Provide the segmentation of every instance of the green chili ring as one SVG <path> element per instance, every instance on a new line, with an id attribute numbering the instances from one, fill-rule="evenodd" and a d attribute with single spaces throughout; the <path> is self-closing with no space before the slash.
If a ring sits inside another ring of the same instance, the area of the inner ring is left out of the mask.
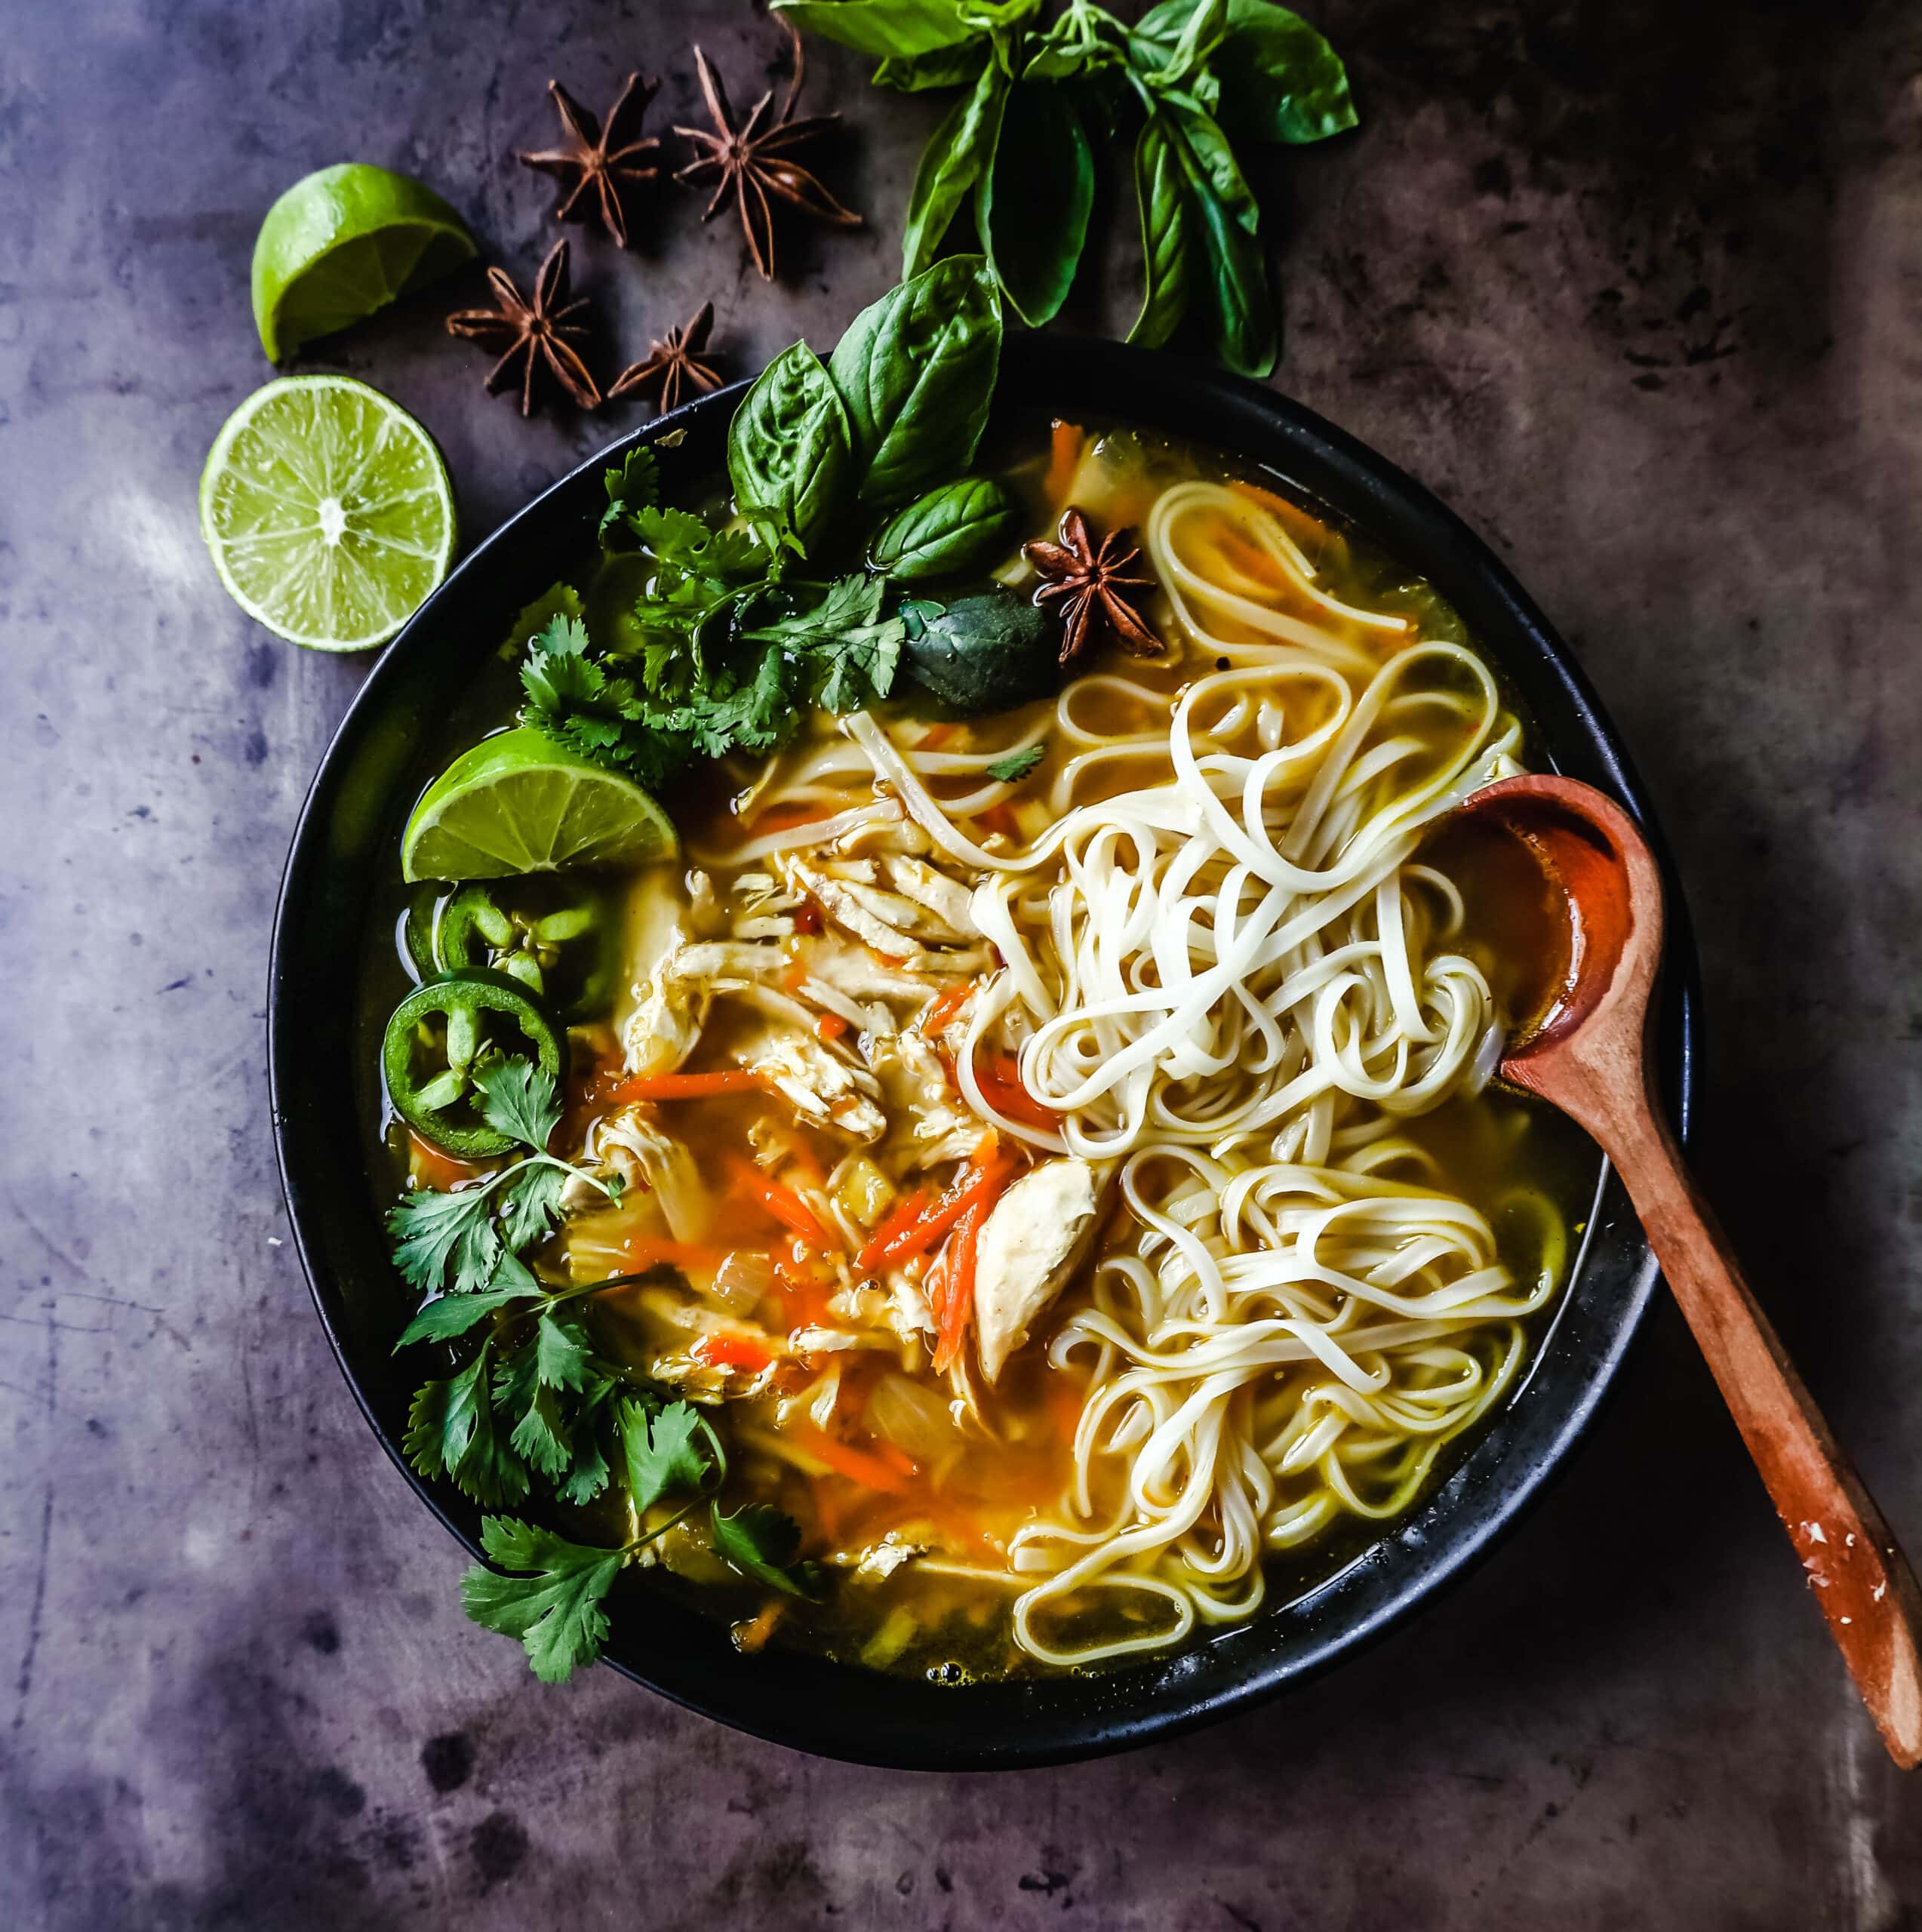
<path id="1" fill-rule="evenodd" d="M 389 1100 L 407 1126 L 439 1148 L 461 1158 L 481 1158 L 506 1152 L 518 1143 L 485 1123 L 472 1105 L 472 1069 L 484 1054 L 509 1052 L 502 1039 L 486 1034 L 484 1016 L 494 1016 L 518 1033 L 542 1069 L 558 1081 L 562 1066 L 559 1030 L 524 987 L 502 973 L 471 970 L 441 974 L 427 981 L 401 1001 L 389 1019 L 383 1042 L 382 1063 Z M 424 1078 L 415 1064 L 423 1025 L 437 1017 L 444 1021 L 444 1066 Z M 509 1057 L 527 1057 L 524 1049 Z"/>
<path id="2" fill-rule="evenodd" d="M 497 888 L 469 883 L 441 904 L 432 922 L 432 971 L 494 971 L 520 982 L 533 996 L 565 1023 L 597 1017 L 607 1005 L 612 977 L 612 928 L 605 893 L 585 886 L 546 912 L 525 911 L 503 903 Z M 410 924 L 407 943 L 418 958 L 414 925 Z"/>

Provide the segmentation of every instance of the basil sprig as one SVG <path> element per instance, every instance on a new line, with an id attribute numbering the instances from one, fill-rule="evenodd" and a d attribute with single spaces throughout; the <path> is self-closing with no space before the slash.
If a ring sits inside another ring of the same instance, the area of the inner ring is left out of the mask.
<path id="1" fill-rule="evenodd" d="M 875 83 L 903 91 L 963 90 L 924 149 L 911 193 L 903 242 L 904 276 L 929 269 L 964 208 L 970 209 L 991 281 L 1014 313 L 1036 327 L 1051 320 L 1066 298 L 1085 248 L 1094 193 L 1093 140 L 1135 122 L 1133 177 L 1145 254 L 1143 300 L 1129 339 L 1159 345 L 1189 325 L 1226 367 L 1256 377 L 1272 371 L 1279 350 L 1255 203 L 1234 149 L 1235 142 L 1312 143 L 1353 127 L 1357 119 L 1342 61 L 1316 29 L 1273 0 L 1162 0 L 1130 29 L 1093 0 L 1073 0 L 1049 22 L 1040 0 L 773 0 L 796 25 L 879 59 Z"/>

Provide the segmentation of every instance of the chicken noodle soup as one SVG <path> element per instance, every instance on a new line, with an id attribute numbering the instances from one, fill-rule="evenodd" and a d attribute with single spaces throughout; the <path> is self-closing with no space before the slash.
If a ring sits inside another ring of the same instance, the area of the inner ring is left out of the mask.
<path id="1" fill-rule="evenodd" d="M 1092 608 L 1080 654 L 1046 674 L 1076 614 L 1050 634 L 1047 664 L 1000 704 L 939 703 L 918 688 L 846 713 L 816 709 L 773 756 L 728 755 L 664 797 L 683 850 L 615 877 L 610 973 L 573 963 L 557 1231 L 530 1257 L 546 1292 L 577 1289 L 595 1349 L 636 1383 L 690 1404 L 724 1453 L 724 1501 L 791 1518 L 805 1586 L 772 1586 L 673 1497 L 629 1512 L 633 1556 L 729 1620 L 743 1646 L 799 1641 L 875 1667 L 979 1675 L 1112 1663 L 1246 1620 L 1327 1577 L 1432 1486 L 1451 1447 L 1518 1388 L 1594 1183 L 1595 1156 L 1556 1116 L 1489 1084 L 1504 1040 L 1555 983 L 1551 931 L 1525 869 L 1437 824 L 1471 790 L 1524 768 L 1529 748 L 1495 677 L 1437 595 L 1278 492 L 1201 454 L 1122 429 L 1093 438 L 1059 427 L 1045 455 L 1014 451 L 1004 478 L 1038 539 L 1072 503 L 1093 531 L 1136 533 L 1128 605 L 1161 648 L 1148 656 Z M 472 1188 L 490 1171 L 393 1128 L 417 1182 Z M 1031 608 L 1035 565 L 1012 541 L 974 587 Z M 561 1499 L 557 1521 L 590 1545 L 608 1503 Z M 540 944 L 497 911 L 484 932 L 538 964 Z"/>

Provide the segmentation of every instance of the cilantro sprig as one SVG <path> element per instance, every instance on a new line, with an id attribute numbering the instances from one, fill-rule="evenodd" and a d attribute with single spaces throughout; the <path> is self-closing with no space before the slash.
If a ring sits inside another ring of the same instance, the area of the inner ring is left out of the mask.
<path id="1" fill-rule="evenodd" d="M 410 1284 L 430 1295 L 395 1345 L 460 1342 L 485 1329 L 472 1355 L 451 1374 L 423 1383 L 412 1401 L 403 1446 L 411 1466 L 429 1479 L 450 1481 L 472 1500 L 496 1511 L 524 1506 L 543 1487 L 558 1502 L 584 1506 L 617 1485 L 625 1491 L 631 1536 L 614 1547 L 582 1544 L 517 1518 L 491 1514 L 482 1520 L 482 1548 L 497 1571 L 475 1565 L 463 1583 L 463 1602 L 475 1622 L 521 1640 L 537 1676 L 555 1682 L 597 1657 L 609 1626 L 601 1604 L 617 1576 L 663 1534 L 707 1503 L 715 1546 L 749 1578 L 796 1594 L 812 1591 L 812 1570 L 792 1563 L 799 1531 L 779 1512 L 746 1510 L 747 1529 L 721 1515 L 711 1500 L 726 1475 L 726 1456 L 713 1426 L 687 1401 L 675 1401 L 600 1355 L 586 1317 L 595 1298 L 648 1278 L 628 1275 L 584 1284 L 550 1287 L 524 1257 L 553 1232 L 567 1179 L 579 1174 L 613 1201 L 622 1192 L 618 1176 L 600 1176 L 546 1151 L 561 1111 L 553 1078 L 531 1062 L 508 1060 L 484 1066 L 475 1075 L 478 1103 L 488 1123 L 528 1151 L 484 1181 L 451 1193 L 414 1190 L 389 1213 L 397 1264 Z M 650 1523 L 662 1502 L 678 1497 L 681 1506 Z"/>

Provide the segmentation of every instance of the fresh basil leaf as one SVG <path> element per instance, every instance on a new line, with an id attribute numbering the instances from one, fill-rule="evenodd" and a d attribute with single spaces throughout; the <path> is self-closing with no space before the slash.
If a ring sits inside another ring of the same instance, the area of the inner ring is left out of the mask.
<path id="1" fill-rule="evenodd" d="M 1191 156 L 1202 172 L 1213 195 L 1251 236 L 1259 232 L 1259 208 L 1219 122 L 1190 97 L 1176 92 L 1162 97 L 1163 109 L 1178 125 Z"/>
<path id="2" fill-rule="evenodd" d="M 1237 374 L 1254 378 L 1266 377 L 1273 369 L 1279 349 L 1263 255 L 1250 222 L 1217 192 L 1216 169 L 1227 147 L 1218 125 L 1198 108 L 1164 97 L 1163 105 L 1180 133 L 1179 153 L 1189 186 L 1189 205 L 1210 272 L 1193 277 L 1193 285 L 1208 309 L 1213 350 L 1217 359 Z M 1245 198 L 1246 186 L 1235 169 L 1232 178 Z M 1246 207 L 1252 213 L 1252 197 L 1247 197 Z"/>
<path id="3" fill-rule="evenodd" d="M 1145 122 L 1136 142 L 1134 168 L 1141 230 L 1144 284 L 1142 306 L 1128 334 L 1128 341 L 1158 347 L 1169 339 L 1179 324 L 1189 306 L 1191 242 L 1185 176 L 1179 152 L 1179 139 L 1158 112 Z"/>
<path id="4" fill-rule="evenodd" d="M 748 1504 L 732 1516 L 723 1515 L 716 1503 L 710 1512 L 716 1552 L 748 1577 L 794 1596 L 810 1596 L 817 1586 L 817 1572 L 813 1564 L 796 1564 L 801 1534 L 792 1519 L 767 1504 Z"/>
<path id="5" fill-rule="evenodd" d="M 546 1683 L 564 1681 L 576 1667 L 594 1661 L 610 1627 L 601 1603 L 626 1559 L 626 1550 L 578 1545 L 524 1522 L 490 1516 L 482 1522 L 481 1546 L 489 1560 L 503 1569 L 533 1574 L 504 1577 L 475 1564 L 467 1571 L 461 1587 L 463 1603 L 469 1618 L 487 1629 L 521 1639 L 536 1675 Z"/>
<path id="6" fill-rule="evenodd" d="M 1010 91 L 991 165 L 977 182 L 975 217 L 989 262 L 1006 299 L 1023 321 L 1037 328 L 1053 318 L 1069 293 L 1084 244 L 1093 193 L 1093 159 L 1084 128 L 1066 88 L 1051 84 L 1023 82 Z"/>
<path id="7" fill-rule="evenodd" d="M 1324 37 L 1298 15 L 1267 0 L 1226 0 L 1227 31 L 1208 64 L 1219 85 L 1219 116 L 1224 127 L 1237 137 L 1293 144 L 1318 141 L 1355 126 L 1358 119 L 1342 63 Z M 1130 35 L 1138 66 L 1167 65 L 1192 12 L 1194 0 L 1165 0 L 1142 17 Z"/>
<path id="8" fill-rule="evenodd" d="M 923 151 L 912 190 L 903 235 L 903 275 L 905 280 L 920 274 L 931 265 L 958 209 L 992 159 L 1010 82 L 999 66 L 989 62 L 983 66 L 970 91 L 951 108 Z"/>
<path id="9" fill-rule="evenodd" d="M 1003 326 L 995 284 L 983 257 L 958 256 L 946 259 L 897 287 L 854 318 L 834 350 L 830 369 L 852 430 L 863 503 L 874 509 L 892 508 L 968 463 L 986 426 L 998 367 Z"/>
<path id="10" fill-rule="evenodd" d="M 899 511 L 884 525 L 869 546 L 870 565 L 903 582 L 912 582 L 968 569 L 1007 546 L 1019 528 L 1022 509 L 1010 491 L 996 478 L 964 478 L 930 491 Z"/>
<path id="11" fill-rule="evenodd" d="M 774 10 L 798 27 L 869 55 L 891 58 L 924 55 L 967 39 L 974 31 L 954 0 L 774 0 Z"/>
<path id="12" fill-rule="evenodd" d="M 962 20 L 973 29 L 999 32 L 1015 26 L 1038 11 L 1041 0 L 955 0 L 956 10 Z"/>
<path id="13" fill-rule="evenodd" d="M 1150 34 L 1146 18 L 1132 37 L 1139 65 L 1158 57 L 1160 66 L 1142 77 L 1154 90 L 1182 85 L 1216 51 L 1227 29 L 1228 0 L 1170 0 L 1170 4 L 1156 8 L 1149 17 L 1156 20 L 1156 29 Z"/>
<path id="14" fill-rule="evenodd" d="M 976 38 L 918 55 L 890 57 L 883 60 L 872 77 L 874 85 L 909 94 L 972 84 L 991 60 L 985 44 Z"/>
<path id="15" fill-rule="evenodd" d="M 964 715 L 976 715 L 1004 710 L 1046 694 L 1056 682 L 1056 655 L 1049 647 L 1049 620 L 1029 599 L 1007 589 L 1000 589 L 942 606 L 917 605 L 918 635 L 912 627 L 903 648 L 903 669 L 948 706 Z"/>
<path id="16" fill-rule="evenodd" d="M 770 550 L 786 546 L 805 555 L 832 518 L 848 478 L 850 441 L 848 417 L 835 385 L 811 348 L 798 342 L 769 365 L 737 409 L 729 431 L 728 460 L 730 479 L 742 514 L 765 533 Z"/>

